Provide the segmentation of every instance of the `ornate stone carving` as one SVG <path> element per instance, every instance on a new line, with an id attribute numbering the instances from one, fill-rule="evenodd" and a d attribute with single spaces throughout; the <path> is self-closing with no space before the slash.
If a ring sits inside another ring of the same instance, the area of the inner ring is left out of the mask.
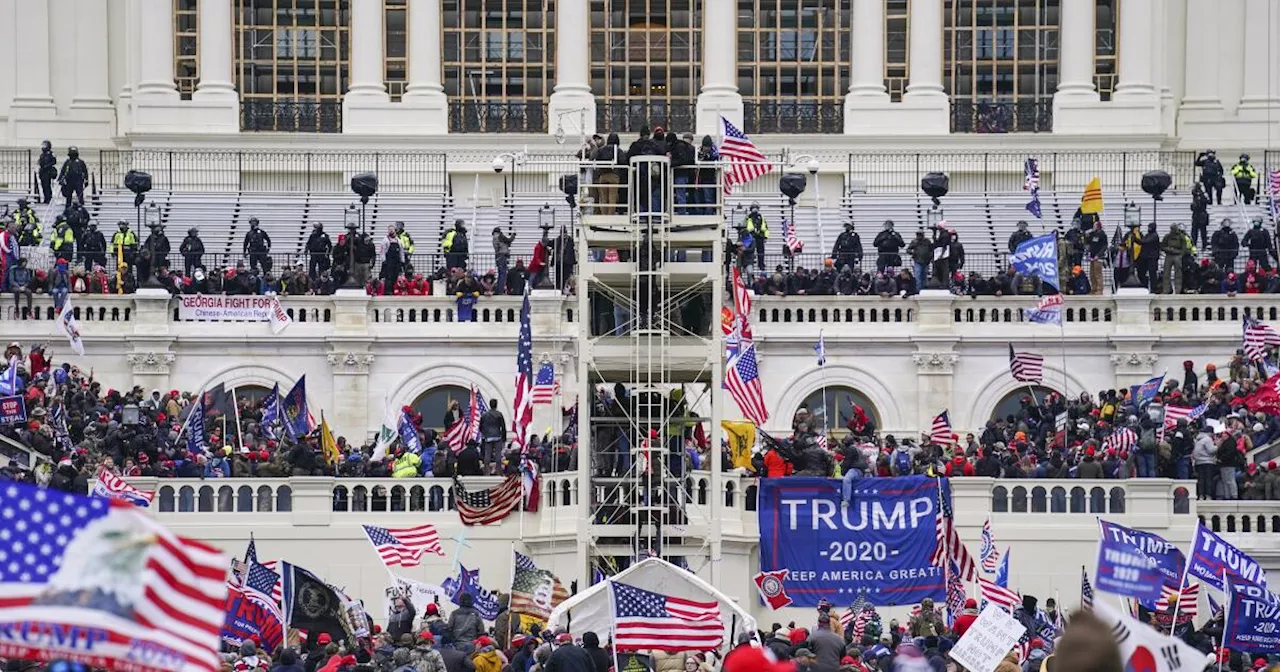
<path id="1" fill-rule="evenodd" d="M 332 352 L 327 355 L 328 361 L 338 374 L 367 374 L 375 357 L 372 353 L 340 352 Z"/>
<path id="2" fill-rule="evenodd" d="M 1113 366 L 1131 369 L 1144 368 L 1149 369 L 1155 365 L 1159 359 L 1159 355 L 1153 352 L 1131 352 L 1127 353 L 1113 353 L 1110 357 Z"/>
<path id="3" fill-rule="evenodd" d="M 175 361 L 176 357 L 172 352 L 138 352 L 126 354 L 127 360 L 131 365 L 134 374 L 154 374 L 167 375 L 170 371 L 170 365 Z"/>
<path id="4" fill-rule="evenodd" d="M 948 352 L 926 352 L 913 354 L 912 358 L 921 374 L 950 374 L 958 360 L 958 355 Z"/>

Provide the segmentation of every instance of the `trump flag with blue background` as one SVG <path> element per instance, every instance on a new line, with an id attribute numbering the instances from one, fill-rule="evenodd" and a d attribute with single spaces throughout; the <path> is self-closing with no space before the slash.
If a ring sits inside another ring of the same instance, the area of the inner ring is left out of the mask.
<path id="1" fill-rule="evenodd" d="M 1036 277 L 1044 283 L 1057 288 L 1060 283 L 1058 273 L 1057 241 L 1054 234 L 1049 234 L 1032 238 L 1018 245 L 1014 253 L 1010 256 L 1009 261 L 1016 271 L 1025 275 Z"/>
<path id="2" fill-rule="evenodd" d="M 1193 539 L 1191 554 L 1186 570 L 1187 575 L 1219 590 L 1225 592 L 1224 574 L 1233 580 L 1241 580 L 1267 587 L 1267 579 L 1264 570 L 1257 561 L 1204 526 L 1200 524 Z"/>
<path id="3" fill-rule="evenodd" d="M 1151 606 L 1161 595 L 1161 587 L 1167 585 L 1176 587 L 1181 583 L 1186 558 L 1175 545 L 1160 536 L 1099 519 L 1101 536 L 1098 548 L 1096 586 L 1100 590 L 1136 598 Z"/>
<path id="4" fill-rule="evenodd" d="M 945 576 L 941 568 L 932 566 L 931 557 L 935 549 L 940 479 L 916 476 L 890 479 L 859 479 L 849 503 L 842 500 L 840 479 L 800 477 L 761 480 L 759 496 L 760 571 L 788 570 L 782 588 L 797 607 L 815 607 L 823 598 L 830 602 L 851 601 L 861 592 L 873 606 L 886 606 L 918 603 L 922 598 L 945 599 Z"/>
<path id="5" fill-rule="evenodd" d="M 1267 590 L 1265 586 L 1240 578 L 1229 578 L 1228 603 L 1224 628 L 1224 646 L 1233 649 L 1244 650 L 1259 654 L 1271 654 L 1280 653 L 1280 598 Z"/>

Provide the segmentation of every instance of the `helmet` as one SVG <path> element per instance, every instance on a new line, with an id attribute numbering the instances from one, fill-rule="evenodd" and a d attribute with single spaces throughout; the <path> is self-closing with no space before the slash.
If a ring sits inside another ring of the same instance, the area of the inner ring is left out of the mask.
<path id="1" fill-rule="evenodd" d="M 52 147 L 50 140 L 44 140 L 41 144 L 41 151 L 51 151 Z"/>
<path id="2" fill-rule="evenodd" d="M 256 216 L 249 219 L 249 223 L 251 227 L 255 227 L 259 225 L 259 220 Z"/>
<path id="3" fill-rule="evenodd" d="M 323 224 L 320 222 L 316 222 L 314 225 L 315 230 L 318 231 L 322 231 L 323 229 Z"/>
<path id="4" fill-rule="evenodd" d="M 199 228 L 193 227 L 189 229 L 188 234 L 194 236 L 198 234 L 198 229 Z"/>
<path id="5" fill-rule="evenodd" d="M 1246 153 L 1242 153 L 1239 157 L 1240 161 L 1246 161 L 1250 160 L 1250 156 Z"/>
<path id="6" fill-rule="evenodd" d="M 70 146 L 68 149 L 68 156 L 73 159 L 78 158 L 79 154 L 79 149 L 75 146 Z"/>
<path id="7" fill-rule="evenodd" d="M 760 208 L 758 201 L 753 201 L 749 206 L 749 210 L 755 212 L 753 211 L 758 211 Z"/>

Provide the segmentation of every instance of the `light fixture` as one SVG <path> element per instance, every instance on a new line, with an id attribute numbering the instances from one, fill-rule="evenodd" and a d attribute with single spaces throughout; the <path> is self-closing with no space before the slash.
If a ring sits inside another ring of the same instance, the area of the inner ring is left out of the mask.
<path id="1" fill-rule="evenodd" d="M 122 423 L 126 426 L 135 426 L 139 424 L 140 415 L 139 408 L 136 404 L 131 403 L 123 406 L 122 411 Z"/>
<path id="2" fill-rule="evenodd" d="M 354 203 L 351 203 L 343 213 L 343 222 L 344 228 L 349 229 L 359 228 L 359 214 Z"/>
<path id="3" fill-rule="evenodd" d="M 161 224 L 161 215 L 159 206 L 153 201 L 147 204 L 144 210 L 144 219 L 145 223 L 148 228 L 155 228 Z"/>

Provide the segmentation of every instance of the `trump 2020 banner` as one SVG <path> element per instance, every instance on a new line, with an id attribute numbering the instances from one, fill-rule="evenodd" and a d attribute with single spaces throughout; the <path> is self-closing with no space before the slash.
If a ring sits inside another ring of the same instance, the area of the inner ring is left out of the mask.
<path id="1" fill-rule="evenodd" d="M 1228 604 L 1224 629 L 1224 647 L 1248 651 L 1259 654 L 1280 653 L 1280 598 L 1261 585 L 1243 579 L 1229 578 Z"/>
<path id="2" fill-rule="evenodd" d="M 1095 584 L 1098 589 L 1143 600 L 1155 600 L 1159 598 L 1167 575 L 1161 563 L 1161 558 L 1167 558 L 1171 550 L 1177 553 L 1177 559 L 1182 557 L 1175 547 L 1161 537 L 1099 519 L 1101 534 L 1097 556 L 1097 571 Z M 1177 570 L 1172 572 L 1175 586 L 1181 575 L 1181 563 L 1179 559 Z"/>
<path id="3" fill-rule="evenodd" d="M 940 480 L 926 477 L 857 480 L 851 503 L 842 501 L 840 480 L 804 477 L 760 480 L 758 516 L 761 539 L 760 568 L 763 573 L 787 570 L 781 588 L 796 607 L 814 607 L 823 599 L 833 603 L 852 602 L 860 591 L 873 605 L 886 606 L 917 603 L 924 598 L 942 599 L 945 595 L 944 573 L 932 565 Z"/>
<path id="4" fill-rule="evenodd" d="M 266 608 L 237 588 L 230 588 L 226 604 L 225 620 L 221 635 L 223 640 L 233 645 L 238 645 L 244 641 L 255 638 L 261 643 L 265 651 L 274 651 L 284 639 L 283 625 L 275 615 L 269 612 Z"/>
<path id="5" fill-rule="evenodd" d="M 1027 240 L 1019 245 L 1009 259 L 1011 265 L 1020 273 L 1038 278 L 1043 282 L 1051 285 L 1056 288 L 1060 282 L 1058 274 L 1057 241 L 1052 233 Z"/>
<path id="6" fill-rule="evenodd" d="M 1204 526 L 1200 524 L 1193 539 L 1192 552 L 1187 568 L 1187 575 L 1225 592 L 1224 575 L 1233 579 L 1257 584 L 1265 588 L 1267 584 L 1265 572 L 1257 561 Z"/>

